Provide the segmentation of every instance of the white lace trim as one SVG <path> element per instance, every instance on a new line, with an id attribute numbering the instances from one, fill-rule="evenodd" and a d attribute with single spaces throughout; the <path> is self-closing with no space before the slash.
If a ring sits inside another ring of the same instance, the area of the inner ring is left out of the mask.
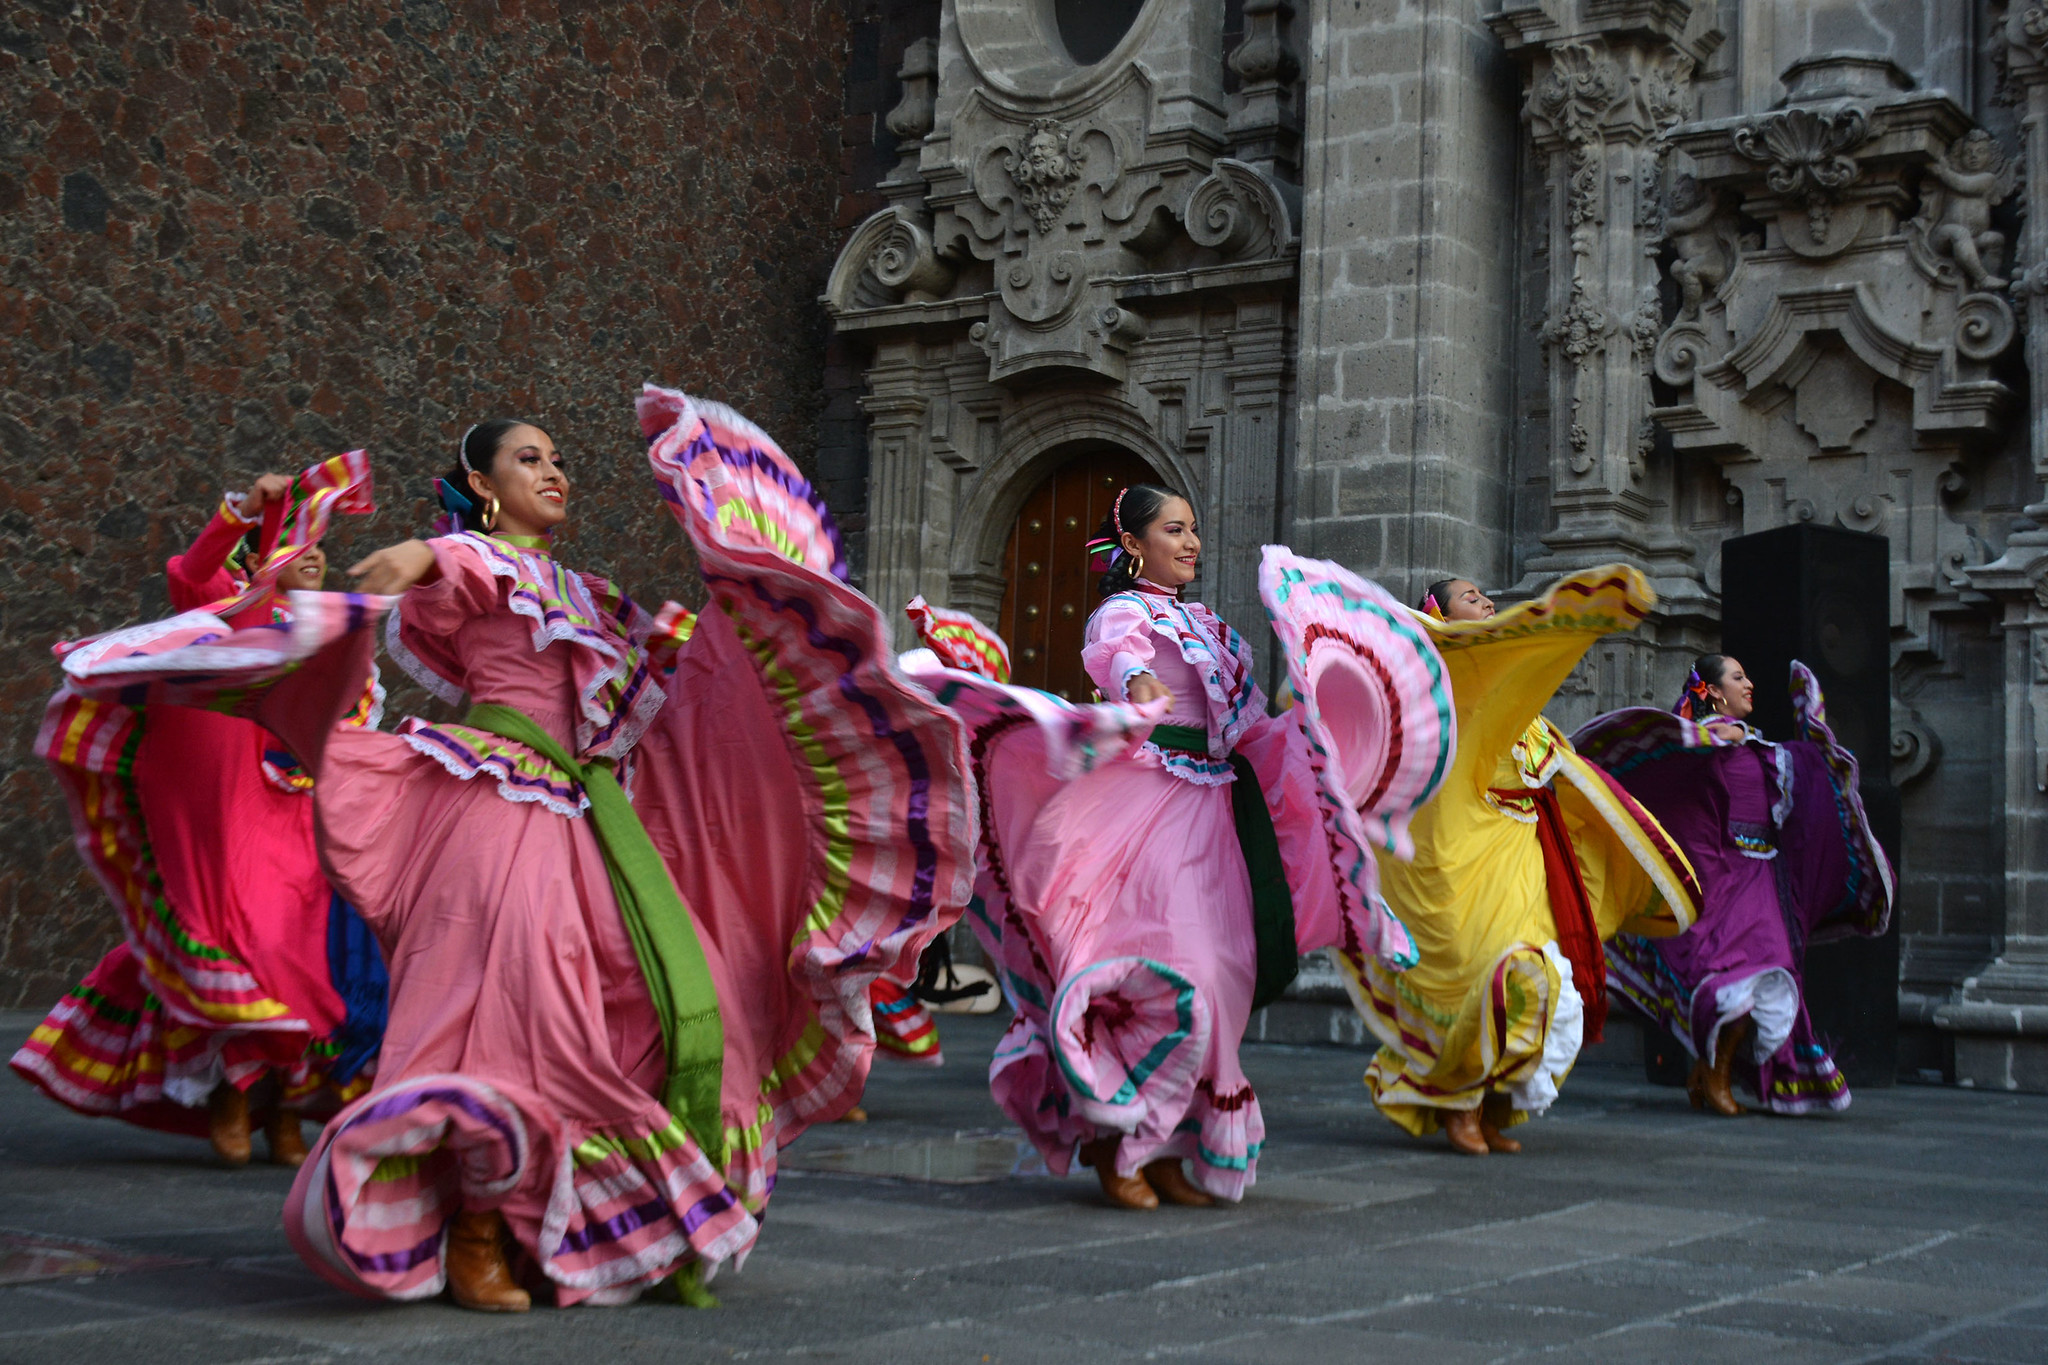
<path id="1" fill-rule="evenodd" d="M 1230 785 L 1236 780 L 1235 772 L 1228 765 L 1227 760 L 1218 760 L 1205 756 L 1192 755 L 1179 750 L 1167 751 L 1148 739 L 1139 746 L 1136 754 L 1150 757 L 1169 775 L 1192 785 L 1215 787 Z M 1223 763 L 1224 769 L 1221 773 L 1201 771 L 1186 765 L 1192 763 Z"/>
<path id="2" fill-rule="evenodd" d="M 1723 1028 L 1747 1015 L 1755 1027 L 1749 1046 L 1752 1061 L 1761 1062 L 1775 1054 L 1788 1039 L 1796 1021 L 1800 1000 L 1799 986 L 1789 971 L 1774 966 L 1714 989 L 1717 1017 L 1707 1043 L 1706 1057 L 1716 1057 Z"/>
<path id="3" fill-rule="evenodd" d="M 1794 806 L 1794 775 L 1792 753 L 1783 745 L 1769 744 L 1774 762 L 1778 796 L 1772 807 L 1771 817 L 1774 828 L 1782 829 Z"/>
<path id="4" fill-rule="evenodd" d="M 1559 1085 L 1575 1063 L 1583 1042 L 1584 1002 L 1574 983 L 1571 965 L 1553 942 L 1545 942 L 1540 949 L 1558 973 L 1561 988 L 1545 1033 L 1542 1056 L 1533 1075 L 1509 1088 L 1512 1105 L 1534 1117 L 1548 1110 L 1559 1094 Z"/>
<path id="5" fill-rule="evenodd" d="M 466 694 L 462 688 L 429 667 L 403 643 L 402 632 L 403 596 L 386 616 L 385 645 L 388 653 L 401 670 L 438 699 L 451 704 L 459 704 Z"/>
<path id="6" fill-rule="evenodd" d="M 569 623 L 548 623 L 544 610 L 536 604 L 508 595 L 506 603 L 514 613 L 535 622 L 531 637 L 536 654 L 559 640 L 587 650 L 610 663 L 610 669 L 599 671 L 579 693 L 576 748 L 582 754 L 602 753 L 616 758 L 630 750 L 651 723 L 667 696 L 657 684 L 641 692 L 629 714 L 619 720 L 617 733 L 599 750 L 590 747 L 598 731 L 615 720 L 614 713 L 595 700 L 607 683 L 625 684 L 632 673 L 622 652 L 607 641 L 591 638 Z M 489 549 L 509 554 L 525 570 L 525 552 L 518 547 L 500 543 L 484 547 L 474 543 L 488 538 L 465 531 L 448 539 L 468 545 L 491 575 L 518 583 L 523 575 L 493 556 Z M 595 622 L 605 619 L 579 574 L 563 565 L 564 580 L 571 593 L 581 597 L 576 606 Z M 642 643 L 652 625 L 636 607 L 636 619 L 627 628 L 628 643 Z M 524 577 L 539 583 L 546 576 L 527 572 Z"/>
<path id="7" fill-rule="evenodd" d="M 547 792 L 521 789 L 510 785 L 499 773 L 491 772 L 501 798 L 512 803 L 538 803 L 555 813 L 571 819 L 579 818 L 589 805 L 587 796 L 580 796 L 578 806 L 572 807 Z M 463 781 L 470 781 L 490 771 L 488 758 L 480 767 L 466 768 L 452 755 L 413 732 L 400 736 L 414 751 L 433 759 L 452 775 Z"/>
<path id="8" fill-rule="evenodd" d="M 371 665 L 371 706 L 361 728 L 368 730 L 376 730 L 380 728 L 385 717 L 388 693 L 381 681 L 381 673 L 374 661 Z"/>

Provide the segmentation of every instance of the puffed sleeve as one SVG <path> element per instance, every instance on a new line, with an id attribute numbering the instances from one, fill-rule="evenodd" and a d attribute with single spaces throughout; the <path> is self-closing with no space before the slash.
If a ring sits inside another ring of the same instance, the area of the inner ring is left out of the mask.
<path id="1" fill-rule="evenodd" d="M 230 494 L 224 498 L 208 524 L 184 554 L 170 558 L 166 567 L 169 597 L 175 610 L 190 611 L 236 594 L 240 586 L 224 566 L 236 544 L 259 520 L 242 516 L 239 510 L 240 495 Z"/>
<path id="2" fill-rule="evenodd" d="M 1129 681 L 1139 673 L 1151 671 L 1155 638 L 1150 617 L 1139 603 L 1120 594 L 1105 600 L 1088 622 L 1083 653 L 1083 665 L 1105 698 L 1117 702 L 1127 701 Z"/>
<path id="3" fill-rule="evenodd" d="M 395 661 L 411 676 L 442 698 L 451 700 L 466 691 L 465 673 L 454 647 L 453 636 L 466 621 L 497 609 L 501 593 L 497 580 L 474 549 L 460 536 L 435 538 L 426 542 L 435 555 L 436 577 L 405 591 L 387 638 Z"/>

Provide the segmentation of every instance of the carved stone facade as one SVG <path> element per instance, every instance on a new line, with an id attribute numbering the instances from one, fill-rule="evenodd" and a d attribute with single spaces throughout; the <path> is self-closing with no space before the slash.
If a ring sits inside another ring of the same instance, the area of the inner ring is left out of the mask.
<path id="1" fill-rule="evenodd" d="M 826 300 L 841 334 L 866 346 L 869 427 L 868 590 L 887 603 L 920 592 L 994 617 L 1005 589 L 998 561 L 1018 505 L 1049 468 L 1093 443 L 1136 452 L 1194 497 L 1211 553 L 1204 595 L 1228 617 L 1256 622 L 1255 547 L 1276 537 L 1409 591 L 1450 572 L 1523 596 L 1568 569 L 1623 558 L 1649 573 L 1662 605 L 1643 631 L 1597 648 L 1552 709 L 1568 725 L 1614 705 L 1669 701 L 1692 654 L 1719 641 L 1721 541 L 1799 520 L 1880 533 L 1891 543 L 1892 773 L 1905 809 L 1900 911 L 1908 1067 L 1972 1084 L 2048 1090 L 2048 229 L 2022 190 L 2048 183 L 2048 5 L 2019 0 L 1428 0 L 1397 6 L 1245 1 L 1148 0 L 1108 55 L 1084 67 L 1065 56 L 1053 1 L 948 0 L 933 47 L 904 63 L 903 159 L 834 269 Z"/>
<path id="2" fill-rule="evenodd" d="M 1299 195 L 1293 164 L 1299 137 L 1291 5 L 1269 0 L 1244 5 L 1244 41 L 1226 45 L 1223 0 L 1144 5 L 1108 56 L 1085 66 L 1067 55 L 1052 4 L 949 0 L 935 44 L 906 58 L 904 104 L 890 120 L 908 150 L 882 189 L 890 204 L 855 229 L 829 279 L 824 301 L 841 334 L 866 340 L 870 458 L 866 590 L 889 604 L 918 593 L 995 618 L 1005 591 L 999 562 L 1018 508 L 1047 473 L 1078 452 L 1109 447 L 1136 454 L 1193 499 L 1217 554 L 1207 598 L 1239 618 L 1256 612 L 1256 546 L 1275 537 L 1294 341 Z"/>

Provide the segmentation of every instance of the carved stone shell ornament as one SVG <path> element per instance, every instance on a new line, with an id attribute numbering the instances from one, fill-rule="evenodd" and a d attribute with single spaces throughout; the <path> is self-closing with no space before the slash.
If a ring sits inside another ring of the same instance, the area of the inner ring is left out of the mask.
<path id="1" fill-rule="evenodd" d="M 1775 113 L 1733 130 L 1734 150 L 1751 161 L 1767 164 L 1766 183 L 1773 192 L 1795 200 L 1807 207 L 1809 232 L 1815 244 L 1825 242 L 1830 234 L 1832 209 L 1841 193 L 1860 178 L 1861 168 L 1850 152 L 1861 146 L 1869 134 L 1868 117 L 1860 107 L 1848 105 L 1828 110 L 1793 108 Z"/>

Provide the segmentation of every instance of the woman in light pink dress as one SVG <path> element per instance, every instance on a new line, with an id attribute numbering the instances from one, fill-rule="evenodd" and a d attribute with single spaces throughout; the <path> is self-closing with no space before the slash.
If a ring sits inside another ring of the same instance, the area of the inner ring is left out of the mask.
<path id="1" fill-rule="evenodd" d="M 1142 484 L 1123 490 L 1095 548 L 1109 562 L 1083 661 L 1108 702 L 1139 706 L 1141 746 L 1115 745 L 1116 707 L 1064 708 L 1070 730 L 1096 752 L 1087 770 L 1048 776 L 1040 746 L 1006 759 L 1005 736 L 1043 733 L 1022 721 L 1057 699 L 1018 698 L 1005 716 L 993 684 L 954 670 L 934 692 L 965 711 L 967 695 L 986 695 L 985 715 L 968 716 L 985 805 L 981 881 L 972 920 L 1017 1012 L 990 1068 L 993 1094 L 1060 1174 L 1076 1159 L 1094 1168 L 1111 1204 L 1137 1209 L 1238 1199 L 1253 1181 L 1265 1127 L 1237 1053 L 1251 1011 L 1277 997 L 1296 973 L 1299 954 L 1332 945 L 1402 963 L 1414 959 L 1409 936 L 1376 895 L 1372 847 L 1401 848 L 1407 816 L 1433 791 L 1454 740 L 1440 659 L 1391 596 L 1337 568 L 1269 547 L 1260 581 L 1301 707 L 1269 717 L 1246 643 L 1202 605 L 1181 600 L 1202 552 L 1190 504 L 1169 490 Z"/>
<path id="2" fill-rule="evenodd" d="M 374 553 L 353 569 L 373 595 L 400 593 L 388 639 L 393 656 L 434 692 L 470 703 L 460 723 L 406 722 L 400 734 L 335 733 L 319 755 L 318 834 L 326 864 L 381 937 L 391 966 L 391 1012 L 376 1089 L 328 1124 L 291 1193 L 285 1222 L 299 1253 L 328 1279 L 364 1295 L 416 1300 L 447 1288 L 467 1308 L 521 1312 L 544 1285 L 560 1304 L 622 1302 L 677 1271 L 685 1294 L 699 1294 L 703 1272 L 750 1250 L 773 1184 L 776 1147 L 856 1101 L 875 1045 L 866 1002 L 873 978 L 916 954 L 966 898 L 973 827 L 958 723 L 895 673 L 878 612 L 843 582 L 844 558 L 824 507 L 769 438 L 728 410 L 650 389 L 640 408 L 661 490 L 694 539 L 713 604 L 699 620 L 673 606 L 652 619 L 600 578 L 571 571 L 552 555 L 551 535 L 568 518 L 570 479 L 546 430 L 509 420 L 471 428 L 442 494 L 462 529 Z"/>

